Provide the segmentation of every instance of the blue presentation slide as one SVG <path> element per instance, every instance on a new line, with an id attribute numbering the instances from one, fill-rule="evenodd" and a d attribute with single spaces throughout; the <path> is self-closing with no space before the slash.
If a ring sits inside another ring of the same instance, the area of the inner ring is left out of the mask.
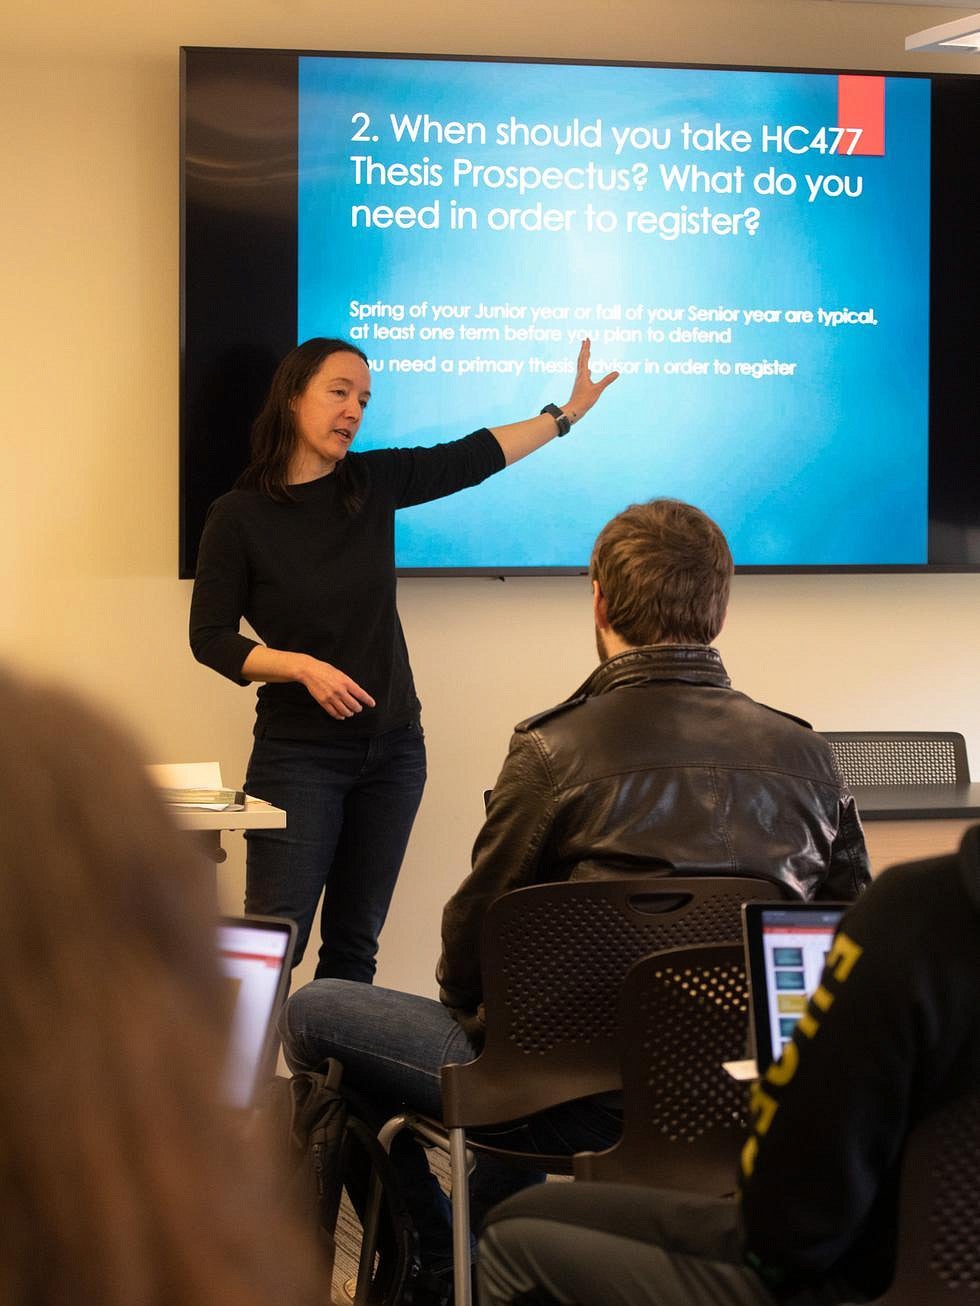
<path id="1" fill-rule="evenodd" d="M 304 56 L 299 59 L 298 339 L 337 334 L 354 339 L 371 360 L 373 395 L 356 448 L 426 445 L 525 417 L 569 397 L 579 341 L 591 337 L 594 377 L 616 368 L 622 376 L 572 433 L 479 487 L 398 514 L 397 561 L 405 568 L 585 567 L 597 529 L 630 502 L 666 495 L 698 504 L 722 525 L 741 566 L 915 564 L 927 562 L 929 194 L 929 85 L 925 79 L 798 73 Z"/>

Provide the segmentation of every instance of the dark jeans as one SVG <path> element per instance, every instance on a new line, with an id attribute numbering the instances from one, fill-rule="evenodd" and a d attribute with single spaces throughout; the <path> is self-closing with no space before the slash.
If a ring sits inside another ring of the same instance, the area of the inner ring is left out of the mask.
<path id="1" fill-rule="evenodd" d="M 445 1006 L 426 997 L 335 980 L 310 982 L 291 997 L 279 1022 L 287 1061 L 293 1071 L 318 1069 L 330 1057 L 338 1058 L 344 1065 L 344 1083 L 355 1091 L 370 1124 L 376 1128 L 405 1107 L 441 1119 L 441 1066 L 472 1061 L 478 1052 Z M 586 1098 L 509 1124 L 467 1131 L 472 1138 L 517 1151 L 562 1154 L 607 1148 L 621 1135 L 621 1112 Z M 429 1169 L 425 1152 L 408 1132 L 400 1133 L 390 1154 L 419 1235 L 424 1268 L 437 1273 L 451 1263 L 451 1214 L 448 1201 Z M 545 1178 L 539 1170 L 526 1170 L 482 1154 L 470 1179 L 471 1225 L 477 1231 L 485 1213 L 506 1197 Z"/>
<path id="2" fill-rule="evenodd" d="M 321 741 L 255 740 L 245 783 L 247 792 L 287 811 L 286 829 L 247 830 L 246 912 L 290 917 L 297 923 L 298 937 L 294 966 L 302 959 L 321 893 L 320 946 L 316 977 L 372 982 L 379 938 L 426 780 L 425 744 L 420 724 L 412 723 L 379 736 Z"/>

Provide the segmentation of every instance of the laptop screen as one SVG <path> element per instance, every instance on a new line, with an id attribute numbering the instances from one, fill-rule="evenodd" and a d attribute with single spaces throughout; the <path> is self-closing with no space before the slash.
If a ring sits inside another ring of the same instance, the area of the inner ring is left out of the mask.
<path id="1" fill-rule="evenodd" d="M 848 905 L 840 903 L 769 903 L 751 902 L 742 907 L 758 1074 L 763 1074 L 770 1064 L 781 1056 L 783 1047 L 791 1038 L 796 1024 L 807 1008 L 810 996 L 817 987 L 839 922 Z"/>
<path id="2" fill-rule="evenodd" d="M 256 1088 L 266 1078 L 272 1075 L 276 1049 L 275 1022 L 287 990 L 296 928 L 291 920 L 268 917 L 223 918 L 218 927 L 218 949 L 220 966 L 227 983 L 230 1020 L 228 1049 L 223 1079 L 223 1100 L 231 1107 L 244 1110 L 251 1106 Z"/>

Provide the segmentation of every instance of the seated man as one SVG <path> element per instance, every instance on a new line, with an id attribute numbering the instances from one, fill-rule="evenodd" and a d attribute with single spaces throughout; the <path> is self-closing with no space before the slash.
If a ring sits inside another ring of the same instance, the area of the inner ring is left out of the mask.
<path id="1" fill-rule="evenodd" d="M 737 1306 L 826 1306 L 875 1300 L 887 1289 L 895 1269 L 898 1181 L 903 1149 L 910 1130 L 930 1113 L 980 1084 L 980 825 L 966 833 L 959 854 L 896 867 L 884 873 L 845 917 L 828 959 L 823 981 L 780 1062 L 771 1067 L 754 1093 L 754 1128 L 742 1155 L 741 1204 L 662 1190 L 608 1184 L 549 1185 L 539 1193 L 517 1195 L 492 1213 L 480 1248 L 480 1306 L 498 1306 L 517 1301 L 582 1306 L 696 1306 L 715 1301 Z"/>
<path id="2" fill-rule="evenodd" d="M 340 980 L 316 980 L 292 996 L 281 1025 L 287 1059 L 293 1070 L 317 1068 L 331 1055 L 344 1062 L 346 1083 L 377 1106 L 379 1121 L 407 1107 L 439 1116 L 441 1065 L 474 1059 L 483 1041 L 478 932 L 487 906 L 497 895 L 529 884 L 570 879 L 695 872 L 770 877 L 804 897 L 853 899 L 869 882 L 868 858 L 853 800 L 844 790 L 828 744 L 804 723 L 755 702 L 732 689 L 717 651 L 709 647 L 721 628 L 727 606 L 733 561 L 721 530 L 699 510 L 671 499 L 630 507 L 605 526 L 596 543 L 590 568 L 600 665 L 572 698 L 518 725 L 475 846 L 472 871 L 445 907 L 439 976 L 441 1002 Z M 604 1148 L 620 1134 L 621 1116 L 606 1103 L 590 1100 L 549 1111 L 493 1135 L 502 1147 L 554 1153 Z M 448 1208 L 419 1148 L 401 1134 L 393 1151 L 420 1234 L 426 1269 L 444 1270 L 450 1261 Z M 495 1201 L 538 1178 L 481 1156 L 470 1184 L 474 1225 Z"/>

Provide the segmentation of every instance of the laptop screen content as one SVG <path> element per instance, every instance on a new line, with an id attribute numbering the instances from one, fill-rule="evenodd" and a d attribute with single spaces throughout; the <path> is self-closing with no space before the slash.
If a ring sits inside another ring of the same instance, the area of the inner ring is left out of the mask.
<path id="1" fill-rule="evenodd" d="M 762 1075 L 771 1062 L 778 1059 L 819 983 L 838 924 L 846 908 L 845 904 L 775 903 L 766 904 L 755 902 L 744 906 L 745 933 L 758 1071 Z"/>
<path id="2" fill-rule="evenodd" d="M 223 1079 L 223 1099 L 228 1106 L 238 1109 L 251 1107 L 256 1088 L 263 1078 L 271 1075 L 275 1048 L 275 1022 L 287 989 L 295 930 L 292 921 L 275 918 L 225 918 L 218 926 L 218 949 L 220 966 L 228 988 L 228 1007 L 230 1014 L 229 1041 Z"/>

